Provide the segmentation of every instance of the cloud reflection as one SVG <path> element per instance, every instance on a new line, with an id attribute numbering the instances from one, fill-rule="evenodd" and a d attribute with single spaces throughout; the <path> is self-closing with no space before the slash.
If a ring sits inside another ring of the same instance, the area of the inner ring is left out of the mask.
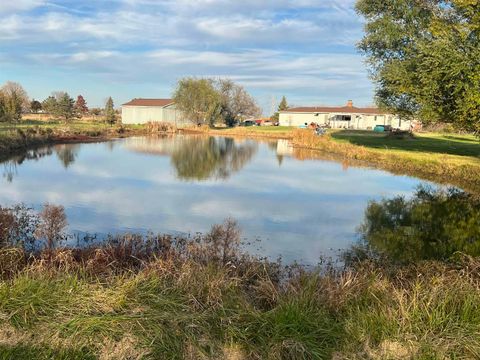
<path id="1" fill-rule="evenodd" d="M 338 162 L 313 160 L 303 161 L 285 155 L 280 167 L 277 159 L 276 146 L 249 141 L 245 142 L 220 138 L 187 139 L 167 138 L 163 139 L 148 139 L 150 150 L 168 147 L 168 151 L 139 151 L 138 145 L 147 140 L 130 139 L 118 140 L 113 147 L 107 143 L 77 145 L 69 150 L 61 148 L 67 154 L 72 151 L 76 156 L 67 155 L 68 168 L 59 156 L 38 156 L 31 160 L 19 162 L 16 175 L 10 183 L 4 178 L 0 180 L 0 205 L 10 205 L 22 202 L 37 208 L 47 201 L 65 206 L 72 231 L 108 233 L 123 231 L 186 232 L 207 231 L 212 224 L 221 222 L 227 216 L 235 217 L 244 231 L 243 235 L 250 240 L 262 238 L 262 254 L 274 257 L 281 255 L 287 260 L 300 260 L 312 263 L 322 254 L 333 255 L 332 249 L 344 249 L 356 239 L 356 227 L 361 223 L 368 200 L 401 194 L 412 194 L 420 180 L 394 175 L 378 170 L 350 168 L 346 172 Z M 205 164 L 199 160 L 206 156 L 212 157 Z M 51 148 L 42 154 L 54 154 Z"/>

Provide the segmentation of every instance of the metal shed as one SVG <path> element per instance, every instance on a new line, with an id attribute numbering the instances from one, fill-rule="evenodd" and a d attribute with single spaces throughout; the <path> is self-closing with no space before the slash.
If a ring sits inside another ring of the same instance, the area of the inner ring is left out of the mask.
<path id="1" fill-rule="evenodd" d="M 189 123 L 188 122 L 180 111 L 176 109 L 175 104 L 172 99 L 146 99 L 136 98 L 122 105 L 122 123 L 127 124 L 144 124 L 150 122 L 165 122 L 170 123 L 176 126 L 183 126 Z"/>

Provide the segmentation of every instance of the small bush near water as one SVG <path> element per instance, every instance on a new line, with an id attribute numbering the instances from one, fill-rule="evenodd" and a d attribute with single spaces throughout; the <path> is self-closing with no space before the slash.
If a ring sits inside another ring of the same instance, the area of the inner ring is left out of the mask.
<path id="1" fill-rule="evenodd" d="M 239 246 L 239 230 L 234 221 L 226 220 L 224 224 L 214 226 L 209 233 L 188 238 L 159 235 L 125 235 L 109 238 L 103 245 L 80 248 L 48 248 L 44 250 L 27 251 L 20 245 L 0 248 L 0 358 L 9 359 L 309 359 L 471 359 L 480 357 L 480 260 L 462 254 L 449 261 L 421 260 L 405 265 L 366 259 L 343 269 L 327 268 L 310 271 L 300 266 L 285 267 L 278 263 L 255 258 L 242 253 Z"/>

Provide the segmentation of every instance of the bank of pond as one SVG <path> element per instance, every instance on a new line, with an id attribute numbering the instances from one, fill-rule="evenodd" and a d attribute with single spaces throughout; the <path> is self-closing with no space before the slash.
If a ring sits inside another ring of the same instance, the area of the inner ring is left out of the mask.
<path id="1" fill-rule="evenodd" d="M 0 326 L 0 355 L 4 358 L 185 358 L 266 358 L 279 359 L 374 358 L 455 358 L 474 358 L 479 354 L 480 310 L 480 264 L 478 259 L 480 239 L 480 200 L 456 189 L 440 190 L 420 188 L 410 200 L 401 196 L 369 203 L 359 230 L 360 240 L 342 253 L 342 263 L 322 263 L 315 267 L 298 264 L 287 264 L 253 256 L 242 250 L 240 230 L 236 221 L 229 219 L 211 228 L 209 232 L 188 237 L 165 235 L 112 235 L 100 244 L 71 248 L 59 246 L 65 237 L 65 219 L 62 206 L 48 205 L 39 213 L 24 207 L 2 208 L 0 215 L 2 247 L 0 251 L 0 312 L 4 320 Z"/>

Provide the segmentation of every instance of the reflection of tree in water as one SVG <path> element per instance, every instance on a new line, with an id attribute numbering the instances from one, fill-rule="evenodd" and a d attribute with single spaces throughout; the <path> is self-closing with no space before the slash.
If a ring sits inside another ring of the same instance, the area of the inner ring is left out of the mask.
<path id="1" fill-rule="evenodd" d="M 171 159 L 172 163 L 176 170 L 178 177 L 185 180 L 204 180 L 212 178 L 221 179 L 227 178 L 233 173 L 238 171 L 246 165 L 257 151 L 257 146 L 255 142 L 246 141 L 240 144 L 236 143 L 234 139 L 228 138 L 187 138 L 172 152 Z"/>
<path id="2" fill-rule="evenodd" d="M 412 199 L 408 200 L 403 197 L 398 197 L 371 202 L 366 209 L 364 222 L 359 229 L 362 236 L 362 243 L 346 254 L 347 261 L 351 256 L 382 256 L 394 262 L 405 263 L 426 259 L 447 259 L 457 252 L 461 252 L 474 256 L 480 255 L 480 199 L 476 196 L 471 195 L 455 189 L 443 190 L 434 190 L 430 188 L 420 187 Z"/>
<path id="3" fill-rule="evenodd" d="M 17 166 L 22 164 L 26 160 L 38 160 L 46 156 L 50 156 L 52 153 L 51 147 L 38 148 L 40 149 L 29 150 L 24 153 L 23 154 L 11 157 L 11 158 L 3 163 L 3 176 L 8 182 L 12 182 L 14 178 L 18 173 Z"/>
<path id="4" fill-rule="evenodd" d="M 8 182 L 12 182 L 15 175 L 16 177 L 17 173 L 17 163 L 14 161 L 10 160 L 3 163 L 4 170 L 3 171 L 3 176 Z"/>
<path id="5" fill-rule="evenodd" d="M 67 169 L 70 165 L 74 163 L 78 154 L 79 145 L 77 144 L 65 144 L 63 145 L 57 145 L 55 148 L 56 153 L 58 158 L 62 163 L 65 169 Z"/>

